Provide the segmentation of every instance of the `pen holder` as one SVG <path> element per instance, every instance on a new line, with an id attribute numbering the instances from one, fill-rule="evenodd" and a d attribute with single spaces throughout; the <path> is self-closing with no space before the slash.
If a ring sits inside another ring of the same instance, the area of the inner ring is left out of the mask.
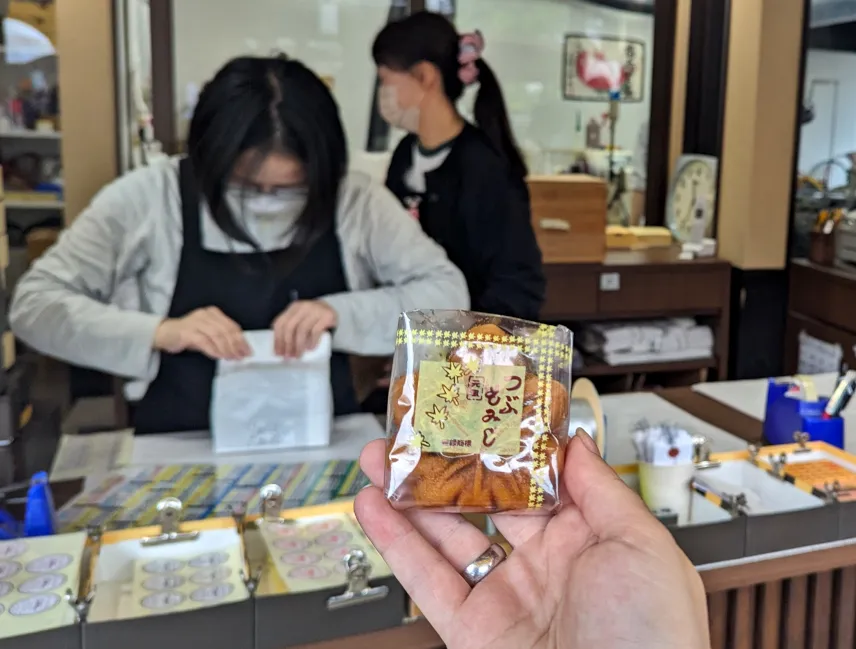
<path id="1" fill-rule="evenodd" d="M 689 521 L 692 492 L 690 485 L 694 472 L 694 464 L 690 463 L 677 465 L 657 465 L 641 462 L 638 465 L 638 472 L 640 491 L 643 500 L 650 510 L 657 510 L 668 509 L 678 515 L 678 525 L 684 525 Z"/>
<path id="2" fill-rule="evenodd" d="M 823 411 L 827 404 L 829 397 L 820 397 L 816 402 L 809 402 L 786 396 L 789 388 L 788 384 L 780 384 L 771 378 L 768 382 L 766 409 L 763 425 L 764 438 L 768 444 L 789 444 L 795 442 L 794 433 L 803 432 L 808 433 L 810 441 L 822 441 L 839 448 L 844 448 L 844 420 L 840 417 L 823 418 Z"/>

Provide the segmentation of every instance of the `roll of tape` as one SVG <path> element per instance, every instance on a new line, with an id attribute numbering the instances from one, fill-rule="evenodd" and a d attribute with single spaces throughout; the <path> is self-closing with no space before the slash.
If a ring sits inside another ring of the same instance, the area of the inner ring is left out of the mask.
<path id="1" fill-rule="evenodd" d="M 578 428 L 582 428 L 595 440 L 602 456 L 606 453 L 605 433 L 605 424 L 603 410 L 599 395 L 596 388 L 590 380 L 581 377 L 574 382 L 571 393 L 569 434 L 573 435 Z"/>

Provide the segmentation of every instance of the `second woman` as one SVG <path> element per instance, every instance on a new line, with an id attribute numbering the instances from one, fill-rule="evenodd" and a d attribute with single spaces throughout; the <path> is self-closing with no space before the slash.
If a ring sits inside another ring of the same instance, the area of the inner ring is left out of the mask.
<path id="1" fill-rule="evenodd" d="M 532 227 L 525 164 L 514 141 L 502 93 L 494 74 L 481 57 L 485 45 L 480 33 L 459 36 L 452 24 L 442 15 L 422 11 L 385 27 L 377 36 L 372 49 L 380 80 L 379 108 L 382 117 L 392 125 L 410 132 L 393 153 L 386 184 L 418 221 L 426 233 L 444 247 L 451 260 L 462 270 L 468 285 L 474 310 L 534 320 L 538 318 L 545 290 L 541 256 Z M 470 84 L 480 85 L 474 107 L 475 125 L 468 123 L 459 113 L 455 104 Z"/>

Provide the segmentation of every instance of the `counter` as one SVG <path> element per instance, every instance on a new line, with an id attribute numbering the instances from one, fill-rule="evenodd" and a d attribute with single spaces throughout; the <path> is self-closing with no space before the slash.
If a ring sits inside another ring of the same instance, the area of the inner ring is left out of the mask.
<path id="1" fill-rule="evenodd" d="M 852 647 L 856 636 L 856 540 L 845 540 L 697 566 L 707 590 L 713 648 Z M 240 462 L 322 461 L 332 459 L 355 459 L 364 443 L 383 434 L 376 418 L 362 417 L 338 423 L 331 448 L 278 454 L 215 456 L 204 433 L 137 438 L 134 443 L 133 464 L 139 466 L 174 461 L 232 464 Z M 621 464 L 632 459 L 627 429 L 640 418 L 671 420 L 708 437 L 714 450 L 733 453 L 745 448 L 744 438 L 676 405 L 674 395 L 640 394 L 603 396 L 607 425 L 607 457 L 611 464 Z M 438 649 L 444 645 L 424 620 L 393 629 L 314 645 L 315 649 L 399 648 Z M 764 381 L 703 384 L 685 392 L 707 400 L 735 416 L 759 422 L 763 412 Z M 834 376 L 817 376 L 818 390 L 827 391 Z"/>

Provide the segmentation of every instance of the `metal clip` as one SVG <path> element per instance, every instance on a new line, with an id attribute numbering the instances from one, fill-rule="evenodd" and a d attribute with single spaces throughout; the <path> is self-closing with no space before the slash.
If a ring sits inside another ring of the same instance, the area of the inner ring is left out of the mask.
<path id="1" fill-rule="evenodd" d="M 261 511 L 263 520 L 267 522 L 283 522 L 281 515 L 283 504 L 283 493 L 281 488 L 276 484 L 269 484 L 262 487 L 260 491 Z"/>
<path id="2" fill-rule="evenodd" d="M 744 493 L 740 493 L 735 495 L 726 495 L 723 499 L 723 504 L 727 510 L 733 514 L 742 515 L 746 513 L 748 504 L 747 499 Z"/>
<path id="3" fill-rule="evenodd" d="M 749 444 L 747 448 L 748 454 L 749 454 L 748 461 L 754 465 L 757 465 L 760 448 L 757 444 Z"/>
<path id="4" fill-rule="evenodd" d="M 842 491 L 840 482 L 837 479 L 832 482 L 825 482 L 822 489 L 820 491 L 828 502 L 837 502 L 839 494 Z"/>
<path id="5" fill-rule="evenodd" d="M 794 441 L 799 445 L 799 448 L 794 451 L 796 453 L 803 453 L 810 452 L 810 450 L 807 446 L 807 444 L 810 440 L 810 435 L 805 432 L 796 431 L 793 436 Z"/>
<path id="6" fill-rule="evenodd" d="M 693 436 L 694 458 L 695 468 L 701 470 L 718 467 L 722 464 L 718 461 L 712 461 L 710 458 L 711 453 L 709 444 L 707 438 L 701 435 Z"/>
<path id="7" fill-rule="evenodd" d="M 87 619 L 95 593 L 95 586 L 82 598 L 75 594 L 71 589 L 67 589 L 63 598 L 68 605 L 74 610 L 76 623 L 85 623 Z"/>
<path id="8" fill-rule="evenodd" d="M 369 587 L 369 577 L 371 570 L 371 566 L 363 551 L 354 549 L 343 558 L 348 576 L 348 584 L 347 589 L 343 594 L 331 597 L 327 601 L 327 610 L 337 610 L 355 605 L 378 601 L 386 597 L 390 589 L 386 586 Z"/>
<path id="9" fill-rule="evenodd" d="M 784 473 L 784 468 L 787 463 L 787 456 L 785 453 L 781 453 L 778 457 L 770 456 L 769 460 L 771 467 L 771 474 L 779 478 L 782 478 Z"/>
<path id="10" fill-rule="evenodd" d="M 150 537 L 145 537 L 140 541 L 143 546 L 152 546 L 196 540 L 199 536 L 199 531 L 192 531 L 182 532 L 179 528 L 183 506 L 179 499 L 172 497 L 168 497 L 159 501 L 156 507 L 162 531 L 158 536 Z"/>

